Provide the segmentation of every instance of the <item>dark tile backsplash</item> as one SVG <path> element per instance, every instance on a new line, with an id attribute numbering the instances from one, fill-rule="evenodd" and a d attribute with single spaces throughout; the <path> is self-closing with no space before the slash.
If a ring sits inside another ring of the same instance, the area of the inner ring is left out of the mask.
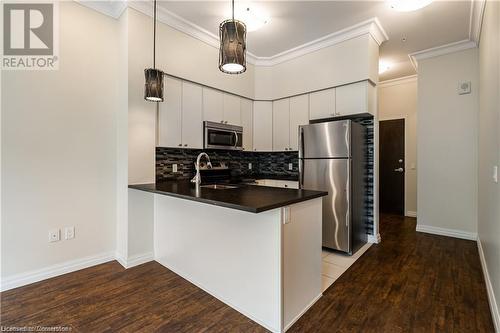
<path id="1" fill-rule="evenodd" d="M 227 162 L 233 176 L 252 177 L 280 177 L 294 179 L 298 179 L 298 152 L 254 152 L 215 150 L 183 149 L 156 147 L 156 181 L 159 182 L 166 180 L 183 179 L 189 179 L 193 177 L 195 172 L 194 163 L 199 153 L 203 151 L 209 155 L 212 162 Z M 177 164 L 178 170 L 177 174 L 172 172 L 172 164 Z M 248 169 L 248 163 L 252 163 L 252 170 Z M 292 170 L 289 170 L 289 163 L 292 163 Z"/>

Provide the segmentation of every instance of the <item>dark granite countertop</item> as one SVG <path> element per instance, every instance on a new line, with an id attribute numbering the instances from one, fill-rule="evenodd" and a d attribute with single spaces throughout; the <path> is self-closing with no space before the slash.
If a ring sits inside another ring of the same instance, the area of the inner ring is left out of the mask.
<path id="1" fill-rule="evenodd" d="M 252 185 L 238 185 L 233 189 L 222 189 L 200 188 L 198 194 L 194 185 L 188 181 L 167 181 L 155 184 L 153 183 L 147 184 L 129 185 L 129 188 L 195 201 L 240 210 L 257 213 L 309 200 L 327 195 L 327 192 L 319 191 L 290 189 Z"/>

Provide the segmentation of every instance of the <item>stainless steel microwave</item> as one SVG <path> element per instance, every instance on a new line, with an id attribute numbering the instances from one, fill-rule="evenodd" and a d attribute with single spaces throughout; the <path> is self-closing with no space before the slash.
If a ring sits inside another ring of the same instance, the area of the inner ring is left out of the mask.
<path id="1" fill-rule="evenodd" d="M 204 124 L 204 149 L 215 149 L 238 150 L 242 150 L 243 131 L 243 127 L 234 125 L 205 121 Z"/>

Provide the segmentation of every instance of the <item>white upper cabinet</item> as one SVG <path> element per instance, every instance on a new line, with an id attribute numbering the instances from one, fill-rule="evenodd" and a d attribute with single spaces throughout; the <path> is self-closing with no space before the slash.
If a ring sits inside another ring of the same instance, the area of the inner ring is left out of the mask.
<path id="1" fill-rule="evenodd" d="M 241 125 L 240 97 L 230 94 L 225 93 L 223 96 L 223 103 L 224 123 L 234 125 Z"/>
<path id="2" fill-rule="evenodd" d="M 364 81 L 356 83 L 342 86 L 336 88 L 336 110 L 338 115 L 341 116 L 366 113 L 375 114 L 375 88 L 367 81 Z"/>
<path id="3" fill-rule="evenodd" d="M 284 99 L 278 100 L 273 102 L 273 151 L 282 151 L 289 150 L 290 146 L 290 101 L 289 97 Z"/>
<path id="4" fill-rule="evenodd" d="M 159 123 L 158 128 L 159 132 L 158 139 L 158 146 L 163 147 L 178 147 L 182 146 L 182 134 L 181 130 L 182 126 L 182 81 L 167 77 L 165 84 L 165 102 L 159 104 Z"/>
<path id="5" fill-rule="evenodd" d="M 240 98 L 241 120 L 241 124 L 243 128 L 243 150 L 248 151 L 253 150 L 253 101 L 245 98 Z"/>
<path id="6" fill-rule="evenodd" d="M 224 94 L 217 90 L 205 87 L 203 87 L 203 120 L 208 121 L 216 122 L 221 123 L 224 119 Z"/>
<path id="7" fill-rule="evenodd" d="M 266 101 L 255 101 L 253 108 L 253 147 L 254 151 L 272 151 L 273 146 L 272 142 L 273 130 L 273 103 Z"/>
<path id="8" fill-rule="evenodd" d="M 196 148 L 201 149 L 203 146 L 203 135 L 202 96 L 202 86 L 183 81 L 182 84 L 182 146 L 188 148 Z"/>
<path id="9" fill-rule="evenodd" d="M 335 104 L 336 96 L 335 87 L 330 89 L 324 90 L 316 92 L 309 94 L 310 102 L 310 107 L 309 112 L 310 120 L 329 118 L 336 116 Z"/>
<path id="10" fill-rule="evenodd" d="M 298 129 L 299 125 L 305 125 L 309 123 L 309 95 L 305 94 L 290 98 L 290 143 L 289 150 L 298 150 Z"/>

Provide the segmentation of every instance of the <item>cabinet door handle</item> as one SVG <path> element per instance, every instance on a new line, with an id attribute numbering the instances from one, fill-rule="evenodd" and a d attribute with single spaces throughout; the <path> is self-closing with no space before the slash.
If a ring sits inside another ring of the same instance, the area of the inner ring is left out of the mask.
<path id="1" fill-rule="evenodd" d="M 183 147 L 182 146 L 181 142 L 180 144 L 178 144 L 179 147 Z"/>
<path id="2" fill-rule="evenodd" d="M 184 144 L 185 147 L 189 146 L 187 145 L 189 144 Z"/>

